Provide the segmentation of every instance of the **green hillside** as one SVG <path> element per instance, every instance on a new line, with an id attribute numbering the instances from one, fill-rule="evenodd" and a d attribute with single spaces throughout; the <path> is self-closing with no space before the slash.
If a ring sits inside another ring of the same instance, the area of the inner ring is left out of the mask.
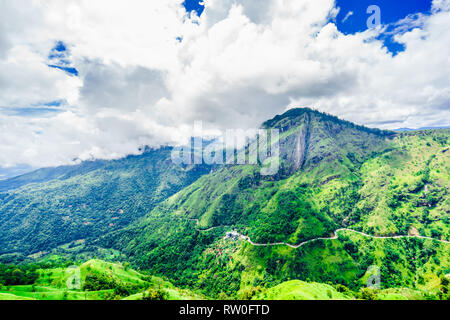
<path id="1" fill-rule="evenodd" d="M 332 285 L 312 282 L 307 282 L 296 280 L 290 280 L 274 287 L 259 289 L 252 298 L 254 300 L 356 300 L 424 300 L 433 298 L 422 291 L 405 288 L 381 289 L 363 289 L 359 292 L 353 292 L 342 286 L 333 287 Z"/>
<path id="2" fill-rule="evenodd" d="M 253 297 L 253 299 L 260 300 L 346 300 L 350 298 L 349 296 L 339 292 L 333 287 L 329 285 L 317 283 L 308 283 L 297 280 L 292 280 L 281 284 L 274 287 L 262 290 Z"/>
<path id="3" fill-rule="evenodd" d="M 25 285 L 0 285 L 0 300 L 105 300 L 115 300 L 119 299 L 134 300 L 141 300 L 151 292 L 158 293 L 164 300 L 177 300 L 204 299 L 202 295 L 196 294 L 190 291 L 177 288 L 167 281 L 157 277 L 147 275 L 140 273 L 125 265 L 97 260 L 90 260 L 78 266 L 71 266 L 68 268 L 64 266 L 50 268 L 42 267 L 36 269 L 38 276 L 36 280 L 31 284 Z M 81 282 L 79 288 L 69 287 L 68 283 L 72 283 L 71 280 L 76 272 L 80 275 Z"/>
<path id="4" fill-rule="evenodd" d="M 36 264 L 14 266 L 15 270 L 10 277 L 4 275 L 0 281 L 10 281 L 20 283 L 25 280 L 28 284 L 0 284 L 0 300 L 194 300 L 210 299 L 209 297 L 197 292 L 177 287 L 167 280 L 134 270 L 128 264 L 112 263 L 94 259 L 81 264 L 68 266 L 69 262 L 62 263 L 61 257 L 52 257 Z M 257 300 L 338 300 L 363 299 L 386 300 L 414 300 L 435 299 L 439 296 L 434 296 L 424 290 L 404 288 L 378 289 L 363 289 L 359 291 L 353 291 L 345 286 L 295 280 L 290 280 L 274 286 L 260 286 L 245 290 L 240 294 L 239 298 Z M 18 270 L 33 269 L 36 274 L 36 279 L 28 281 L 24 278 L 20 279 L 14 276 Z M 79 282 L 73 280 L 75 274 L 79 276 Z M 49 264 L 50 259 L 55 262 Z M 76 287 L 76 283 L 80 284 Z"/>
<path id="5" fill-rule="evenodd" d="M 279 175 L 266 177 L 259 175 L 259 166 L 228 166 L 206 175 L 160 204 L 140 221 L 124 229 L 106 236 L 99 242 L 103 246 L 114 248 L 133 258 L 133 262 L 158 274 L 169 273 L 178 284 L 197 287 L 214 296 L 226 295 L 236 297 L 250 287 L 272 286 L 289 279 L 297 279 L 341 284 L 356 290 L 365 285 L 361 279 L 371 264 L 380 266 L 384 288 L 398 287 L 429 288 L 434 294 L 438 293 L 439 277 L 450 272 L 448 243 L 416 238 L 384 239 L 367 238 L 355 233 L 339 234 L 339 239 L 315 241 L 296 249 L 284 245 L 268 246 L 254 246 L 245 241 L 233 241 L 222 239 L 227 231 L 235 230 L 259 244 L 284 243 L 294 245 L 311 239 L 332 237 L 335 230 L 345 227 L 374 236 L 420 235 L 448 242 L 448 213 L 449 159 L 447 155 L 449 130 L 427 131 L 397 134 L 362 128 L 330 116 L 300 108 L 265 124 L 283 129 L 280 142 L 283 165 Z M 299 152 L 290 153 L 293 145 L 299 146 Z"/>
<path id="6" fill-rule="evenodd" d="M 67 167 L 41 170 L 15 179 L 3 181 L 3 186 L 21 181 L 24 185 L 17 189 L 0 192 L 0 254 L 16 252 L 31 254 L 42 251 L 47 251 L 60 245 L 74 241 L 86 241 L 101 234 L 122 228 L 152 209 L 155 205 L 194 181 L 199 177 L 209 171 L 206 166 L 186 167 L 177 166 L 171 163 L 171 148 L 163 148 L 156 150 L 149 150 L 139 156 L 130 156 L 119 160 L 88 163 L 73 168 Z M 45 173 L 45 181 L 39 184 L 35 181 Z"/>
<path id="7" fill-rule="evenodd" d="M 448 278 L 450 274 L 450 193 L 450 129 L 395 133 L 362 127 L 310 109 L 293 109 L 264 123 L 263 127 L 280 129 L 280 170 L 273 176 L 261 175 L 261 165 L 190 166 L 183 168 L 170 162 L 170 148 L 147 152 L 142 155 L 104 163 L 98 168 L 67 172 L 57 178 L 47 173 L 45 182 L 34 182 L 0 193 L 0 230 L 4 236 L 0 241 L 0 261 L 31 261 L 54 253 L 77 261 L 96 256 L 113 261 L 129 262 L 134 267 L 159 277 L 167 277 L 177 288 L 166 287 L 169 297 L 186 298 L 194 291 L 211 298 L 252 299 L 448 299 Z M 122 281 L 135 289 L 126 296 L 130 300 L 145 297 L 142 287 L 153 281 L 104 262 L 91 261 L 81 266 L 82 279 L 102 283 L 106 291 L 94 290 L 102 298 L 114 288 L 122 288 Z M 379 270 L 381 289 L 372 291 L 365 288 L 374 266 Z M 61 287 L 64 277 L 46 279 L 43 273 L 36 282 L 44 287 Z M 158 297 L 157 292 L 150 292 L 147 297 Z M 88 267 L 102 272 L 88 272 Z M 252 143 L 247 150 L 257 147 Z"/>

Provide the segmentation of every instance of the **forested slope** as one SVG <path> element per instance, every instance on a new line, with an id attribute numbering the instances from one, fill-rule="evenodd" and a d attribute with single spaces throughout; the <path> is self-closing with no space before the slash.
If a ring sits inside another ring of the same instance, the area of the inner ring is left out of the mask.
<path id="1" fill-rule="evenodd" d="M 138 156 L 129 156 L 120 160 L 89 162 L 78 166 L 44 169 L 27 175 L 3 182 L 3 187 L 16 185 L 18 181 L 24 186 L 0 192 L 0 253 L 20 252 L 27 254 L 48 250 L 62 244 L 77 240 L 86 240 L 123 227 L 134 221 L 152 209 L 155 205 L 194 181 L 200 176 L 209 172 L 208 166 L 179 166 L 171 163 L 171 147 L 149 150 Z M 35 182 L 42 178 L 44 182 Z"/>

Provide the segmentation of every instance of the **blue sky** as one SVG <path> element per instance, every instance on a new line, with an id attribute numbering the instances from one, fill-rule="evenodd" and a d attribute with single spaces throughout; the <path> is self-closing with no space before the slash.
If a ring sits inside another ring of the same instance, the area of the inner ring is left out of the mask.
<path id="1" fill-rule="evenodd" d="M 380 7 L 381 11 L 381 20 L 382 24 L 389 24 L 397 21 L 407 16 L 407 15 L 419 12 L 424 13 L 429 13 L 431 6 L 431 0 L 337 0 L 337 6 L 341 8 L 339 14 L 337 17 L 337 25 L 340 31 L 346 34 L 354 34 L 352 33 L 363 31 L 367 29 L 366 22 L 369 15 L 365 12 L 370 5 L 376 5 Z M 342 21 L 344 18 L 350 11 L 354 13 L 346 21 Z"/>
<path id="2" fill-rule="evenodd" d="M 418 13 L 429 14 L 431 7 L 431 0 L 337 0 L 336 4 L 340 11 L 336 19 L 336 24 L 339 30 L 345 34 L 353 34 L 357 32 L 361 32 L 367 29 L 367 19 L 371 16 L 367 12 L 367 8 L 372 5 L 377 5 L 381 11 L 381 23 L 387 25 L 392 24 L 412 14 Z M 383 41 L 387 49 L 395 55 L 399 52 L 404 51 L 404 46 L 394 41 L 393 36 L 389 34 L 380 35 L 379 39 Z M 205 7 L 199 3 L 203 1 L 193 0 L 185 0 L 184 5 L 188 12 L 195 11 L 201 15 Z M 385 31 L 389 32 L 393 28 L 389 28 Z"/>
<path id="3" fill-rule="evenodd" d="M 79 75 L 78 71 L 75 67 L 71 66 L 70 56 L 70 52 L 66 44 L 62 41 L 57 41 L 54 46 L 51 50 L 48 56 L 49 62 L 48 67 L 53 68 L 61 70 L 72 76 L 77 76 Z"/>
<path id="4" fill-rule="evenodd" d="M 381 23 L 384 25 L 392 24 L 412 14 L 418 13 L 429 14 L 431 7 L 431 0 L 337 0 L 337 6 L 341 9 L 336 19 L 336 24 L 339 30 L 345 34 L 352 34 L 363 31 L 367 29 L 367 19 L 371 15 L 367 13 L 367 8 L 371 5 L 376 5 L 380 8 L 381 18 Z M 394 54 L 404 50 L 404 46 L 395 42 L 391 35 L 381 35 L 380 39 L 384 41 L 385 46 Z M 389 27 L 386 31 L 391 31 Z"/>
<path id="5" fill-rule="evenodd" d="M 199 3 L 202 3 L 204 1 L 192 0 L 185 0 L 185 1 L 183 4 L 186 9 L 186 11 L 190 12 L 192 11 L 196 11 L 198 15 L 201 15 L 204 9 L 204 6 Z"/>

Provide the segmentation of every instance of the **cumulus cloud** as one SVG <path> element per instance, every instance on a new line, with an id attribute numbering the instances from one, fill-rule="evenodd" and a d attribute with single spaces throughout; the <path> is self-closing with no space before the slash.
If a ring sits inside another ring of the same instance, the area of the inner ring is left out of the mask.
<path id="1" fill-rule="evenodd" d="M 413 15 L 397 22 L 392 28 L 395 40 L 405 46 L 405 51 L 393 56 L 378 38 L 386 27 L 345 36 L 337 28 L 334 21 L 339 10 L 333 0 L 300 1 L 272 0 L 207 0 L 201 17 L 186 12 L 180 0 L 155 1 L 141 0 L 129 1 L 109 0 L 83 1 L 35 0 L 0 1 L 0 127 L 2 131 L 0 146 L 0 167 L 14 166 L 23 162 L 37 167 L 70 163 L 95 158 L 111 159 L 138 152 L 140 146 L 179 143 L 190 133 L 194 121 L 203 120 L 206 130 L 256 127 L 265 120 L 294 106 L 310 106 L 365 125 L 387 128 L 448 125 L 450 103 L 449 50 L 450 6 L 448 0 L 434 0 L 431 15 Z M 53 62 L 49 55 L 60 40 L 68 47 L 64 56 L 78 72 L 78 76 L 47 66 Z M 42 115 L 39 108 L 25 117 L 21 112 L 10 112 L 15 108 L 36 108 L 50 101 L 65 101 L 54 113 Z"/>

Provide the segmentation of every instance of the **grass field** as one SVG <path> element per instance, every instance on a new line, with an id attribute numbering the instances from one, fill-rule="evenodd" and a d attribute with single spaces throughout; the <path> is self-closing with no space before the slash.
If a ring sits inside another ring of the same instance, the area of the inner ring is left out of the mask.
<path id="1" fill-rule="evenodd" d="M 167 281 L 162 278 L 146 275 L 120 264 L 93 259 L 86 262 L 77 267 L 63 268 L 38 269 L 39 276 L 34 285 L 26 285 L 0 286 L 0 300 L 102 300 L 111 299 L 138 300 L 142 299 L 145 291 L 151 289 L 155 289 L 160 290 L 165 293 L 165 299 L 170 300 L 179 300 L 204 299 L 204 297 L 187 290 L 177 288 Z M 124 297 L 115 296 L 115 289 L 98 290 L 92 291 L 83 289 L 87 277 L 93 274 L 108 276 L 108 277 L 117 283 L 128 286 L 141 291 Z M 81 281 L 79 289 L 75 288 L 69 289 L 70 285 L 70 279 L 78 272 Z"/>

